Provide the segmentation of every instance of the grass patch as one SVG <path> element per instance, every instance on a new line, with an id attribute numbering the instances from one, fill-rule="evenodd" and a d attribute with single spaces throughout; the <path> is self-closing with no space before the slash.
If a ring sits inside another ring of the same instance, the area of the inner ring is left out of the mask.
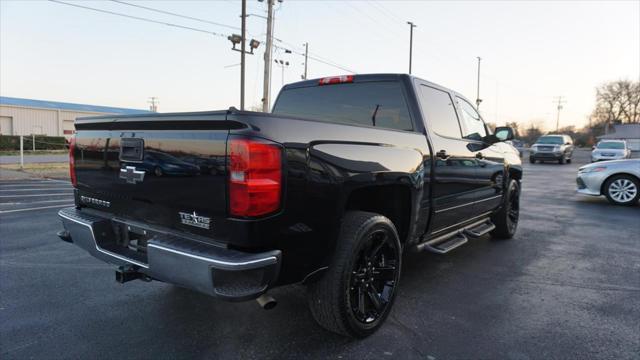
<path id="1" fill-rule="evenodd" d="M 61 155 L 68 154 L 68 150 L 64 149 L 62 150 L 39 150 L 33 151 L 29 150 L 29 151 L 25 150 L 24 153 L 25 156 L 38 155 Z M 7 150 L 5 151 L 0 151 L 0 156 L 18 156 L 20 155 L 20 151 L 11 150 Z"/>
<path id="2" fill-rule="evenodd" d="M 28 163 L 30 164 L 25 164 L 23 169 L 20 169 L 20 164 L 4 164 L 0 165 L 0 169 L 4 169 L 8 170 L 19 171 L 36 176 L 41 177 L 64 178 L 69 178 L 69 163 Z"/>

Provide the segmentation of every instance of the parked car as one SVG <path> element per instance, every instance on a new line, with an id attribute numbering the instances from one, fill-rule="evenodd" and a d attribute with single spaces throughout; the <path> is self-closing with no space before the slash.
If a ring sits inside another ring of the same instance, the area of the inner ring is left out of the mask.
<path id="1" fill-rule="evenodd" d="M 286 85 L 278 96 L 271 114 L 233 109 L 212 112 L 110 116 L 77 119 L 70 154 L 71 179 L 75 190 L 76 205 L 58 212 L 65 229 L 58 236 L 117 266 L 116 280 L 155 279 L 189 288 L 218 298 L 235 301 L 255 299 L 266 309 L 276 304 L 266 291 L 275 287 L 295 283 L 307 285 L 311 312 L 320 325 L 337 333 L 357 337 L 369 336 L 382 325 L 394 302 L 400 278 L 403 252 L 428 251 L 443 255 L 473 239 L 489 234 L 496 238 L 511 239 L 517 230 L 522 166 L 516 150 L 502 141 L 513 139 L 513 130 L 504 126 L 491 133 L 470 101 L 457 92 L 409 75 L 381 74 L 331 77 Z M 151 147 L 204 157 L 222 157 L 227 161 L 224 171 L 190 177 L 145 177 L 139 161 Z M 110 141 L 111 145 L 127 143 L 120 149 L 120 169 L 90 167 L 105 156 L 99 151 L 80 157 L 83 148 Z M 127 169 L 121 177 L 113 173 Z"/>
<path id="2" fill-rule="evenodd" d="M 612 203 L 618 205 L 632 205 L 638 202 L 640 198 L 640 159 L 628 159 L 626 160 L 616 160 L 600 162 L 587 165 L 579 168 L 577 179 L 577 192 L 583 194 L 595 196 L 599 196 L 604 195 Z"/>
<path id="3" fill-rule="evenodd" d="M 505 141 L 505 143 L 512 145 L 518 152 L 520 157 L 522 157 L 524 149 L 525 149 L 525 144 L 521 140 L 513 139 L 514 140 Z"/>
<path id="4" fill-rule="evenodd" d="M 591 156 L 591 162 L 603 161 L 610 160 L 627 159 L 631 157 L 631 151 L 628 146 L 626 141 L 622 140 L 602 140 L 596 145 L 592 151 Z"/>
<path id="5" fill-rule="evenodd" d="M 224 172 L 225 162 L 224 157 L 207 157 L 191 156 L 181 157 L 182 161 L 198 166 L 202 174 L 214 174 L 217 172 Z"/>
<path id="6" fill-rule="evenodd" d="M 538 161 L 542 162 L 547 161 L 556 161 L 560 164 L 571 163 L 574 149 L 573 141 L 569 135 L 556 135 L 552 134 L 550 135 L 545 135 L 541 137 L 531 146 L 530 151 L 529 159 L 532 164 Z"/>
<path id="7" fill-rule="evenodd" d="M 148 150 L 144 152 L 143 159 L 139 164 L 136 164 L 138 168 L 143 169 L 147 172 L 157 176 L 190 176 L 199 174 L 200 168 L 195 165 L 181 160 L 176 157 L 161 151 Z"/>

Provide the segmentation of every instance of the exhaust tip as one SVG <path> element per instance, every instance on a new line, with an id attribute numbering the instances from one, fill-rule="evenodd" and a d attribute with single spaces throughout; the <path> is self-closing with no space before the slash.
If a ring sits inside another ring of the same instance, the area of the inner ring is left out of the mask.
<path id="1" fill-rule="evenodd" d="M 70 243 L 73 243 L 70 232 L 66 230 L 62 230 L 57 232 L 57 236 L 63 241 Z"/>
<path id="2" fill-rule="evenodd" d="M 272 297 L 266 294 L 264 294 L 259 297 L 256 300 L 261 307 L 265 310 L 269 310 L 273 309 L 277 305 L 277 301 Z"/>

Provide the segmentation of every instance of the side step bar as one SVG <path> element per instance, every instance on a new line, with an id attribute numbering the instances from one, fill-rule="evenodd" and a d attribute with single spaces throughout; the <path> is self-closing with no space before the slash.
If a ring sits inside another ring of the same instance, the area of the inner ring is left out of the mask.
<path id="1" fill-rule="evenodd" d="M 488 217 L 479 221 L 470 224 L 460 229 L 454 231 L 434 238 L 422 243 L 417 244 L 414 249 L 417 251 L 429 251 L 434 253 L 443 254 L 447 253 L 467 243 L 468 241 L 468 237 L 477 238 L 483 236 L 496 228 L 495 226 Z"/>
<path id="2" fill-rule="evenodd" d="M 488 219 L 486 221 L 474 227 L 464 229 L 465 234 L 471 237 L 477 238 L 485 235 L 495 229 L 495 225 Z"/>

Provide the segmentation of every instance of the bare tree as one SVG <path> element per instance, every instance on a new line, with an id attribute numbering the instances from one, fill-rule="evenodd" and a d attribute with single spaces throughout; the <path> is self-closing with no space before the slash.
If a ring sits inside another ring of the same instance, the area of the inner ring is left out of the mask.
<path id="1" fill-rule="evenodd" d="M 515 137 L 519 137 L 520 133 L 519 125 L 518 123 L 514 121 L 515 122 L 508 122 L 507 121 L 506 126 L 511 127 L 514 131 L 514 135 Z"/>
<path id="2" fill-rule="evenodd" d="M 596 107 L 593 113 L 593 118 L 596 123 L 602 123 L 609 124 L 618 122 L 621 123 L 636 123 L 640 122 L 640 82 L 634 82 L 627 80 L 619 80 L 606 83 L 597 88 L 596 103 Z"/>

